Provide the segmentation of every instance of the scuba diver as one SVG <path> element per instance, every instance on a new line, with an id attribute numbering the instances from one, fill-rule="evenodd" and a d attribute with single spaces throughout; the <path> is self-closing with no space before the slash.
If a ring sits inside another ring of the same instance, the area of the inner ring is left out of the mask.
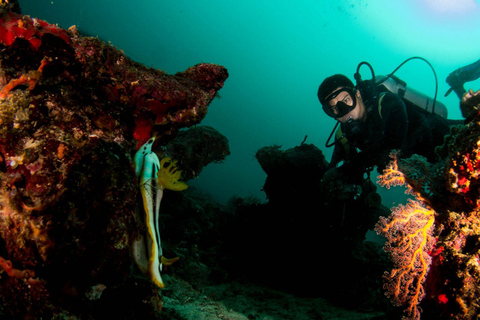
<path id="1" fill-rule="evenodd" d="M 341 212 L 337 217 L 337 229 L 355 239 L 361 239 L 367 229 L 371 229 L 382 213 L 381 196 L 376 192 L 377 186 L 370 180 L 370 174 L 376 166 L 378 172 L 382 172 L 393 158 L 389 157 L 394 151 L 399 158 L 407 158 L 415 154 L 423 156 L 430 162 L 436 162 L 435 148 L 443 144 L 444 136 L 449 133 L 451 126 L 463 124 L 464 120 L 447 120 L 447 108 L 440 102 L 436 101 L 437 85 L 434 100 L 408 86 L 393 74 L 405 63 L 414 58 L 423 60 L 431 66 L 424 58 L 414 57 L 405 61 L 390 74 L 386 76 L 376 76 L 371 65 L 366 62 L 360 63 L 355 74 L 356 86 L 346 75 L 338 74 L 328 77 L 320 84 L 317 95 L 325 113 L 338 122 L 326 142 L 326 147 L 334 146 L 334 150 L 328 167 L 320 183 L 320 190 L 326 204 L 330 205 L 333 211 Z M 362 81 L 359 70 L 363 64 L 369 65 L 372 75 L 372 79 Z M 328 143 L 335 133 L 334 143 Z"/>
<path id="2" fill-rule="evenodd" d="M 366 61 L 360 64 L 355 75 L 357 85 L 344 75 L 338 74 L 326 78 L 318 88 L 318 98 L 325 113 L 337 121 L 340 127 L 335 134 L 335 143 L 328 145 L 331 135 L 328 140 L 326 146 L 335 146 L 330 163 L 330 168 L 336 168 L 351 183 L 355 185 L 362 183 L 364 173 L 370 173 L 375 166 L 380 173 L 391 160 L 390 155 L 392 151 L 398 150 L 400 158 L 407 158 L 414 154 L 422 155 L 430 162 L 435 162 L 435 147 L 442 145 L 444 136 L 449 133 L 450 127 L 457 124 L 462 124 L 463 120 L 446 120 L 446 108 L 442 103 L 432 100 L 410 88 L 402 81 L 392 74 L 411 58 L 402 63 L 391 75 L 375 77 L 372 67 Z M 361 81 L 358 70 L 362 64 L 367 64 L 372 72 L 372 80 Z"/>
<path id="3" fill-rule="evenodd" d="M 399 158 L 407 158 L 415 154 L 423 156 L 430 162 L 436 162 L 435 148 L 443 144 L 444 136 L 450 132 L 450 126 L 463 124 L 463 120 L 447 120 L 447 108 L 441 103 L 436 101 L 437 89 L 433 99 L 411 88 L 394 74 L 409 58 L 387 76 L 376 76 L 372 67 L 366 62 L 360 63 L 354 76 L 356 85 L 346 75 L 336 74 L 326 78 L 319 86 L 317 95 L 324 112 L 337 122 L 326 143 L 326 147 L 335 146 L 329 165 L 320 182 L 320 198 L 326 205 L 320 214 L 322 223 L 318 224 L 319 232 L 327 235 L 330 240 L 322 252 L 333 261 L 341 261 L 329 274 L 344 275 L 356 271 L 347 283 L 373 288 L 375 284 L 360 282 L 364 279 L 381 279 L 384 269 L 382 252 L 372 241 L 365 241 L 367 231 L 373 229 L 380 216 L 389 216 L 390 210 L 383 205 L 375 183 L 371 181 L 370 174 L 376 166 L 381 173 L 391 160 L 390 154 L 395 151 Z M 452 88 L 458 95 L 463 80 L 472 78 L 474 73 L 458 72 L 456 76 L 458 80 Z M 362 65 L 368 65 L 372 74 L 371 79 L 362 81 L 359 70 Z M 375 259 L 365 259 L 366 252 Z M 338 288 L 335 281 L 331 288 Z M 329 143 L 333 136 L 335 142 Z M 334 280 L 341 276 L 332 276 Z"/>
<path id="4" fill-rule="evenodd" d="M 365 169 L 377 164 L 383 167 L 388 163 L 390 150 L 401 148 L 405 143 L 407 135 L 407 126 L 408 122 L 406 108 L 402 100 L 397 96 L 391 93 L 382 96 L 379 108 L 375 108 L 375 104 L 368 103 L 362 98 L 362 94 L 346 76 L 337 74 L 325 79 L 320 86 L 318 92 L 318 98 L 325 113 L 340 123 L 340 128 L 335 135 L 337 140 L 330 164 L 330 168 L 336 166 L 344 160 L 344 166 L 354 167 L 350 173 L 355 174 L 361 167 Z"/>

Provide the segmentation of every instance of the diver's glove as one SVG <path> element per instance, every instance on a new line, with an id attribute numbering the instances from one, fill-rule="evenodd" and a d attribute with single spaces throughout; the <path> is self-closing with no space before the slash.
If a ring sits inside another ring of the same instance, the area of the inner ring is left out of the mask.
<path id="1" fill-rule="evenodd" d="M 452 90 L 456 93 L 460 100 L 466 92 L 464 88 L 464 83 L 478 79 L 480 76 L 480 59 L 474 63 L 457 69 L 448 75 L 446 82 L 452 87 L 446 92 L 445 96 L 448 96 Z"/>

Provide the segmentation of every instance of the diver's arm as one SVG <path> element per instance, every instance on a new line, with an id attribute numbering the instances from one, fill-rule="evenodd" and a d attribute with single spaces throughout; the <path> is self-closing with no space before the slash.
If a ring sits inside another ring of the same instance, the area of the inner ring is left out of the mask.
<path id="1" fill-rule="evenodd" d="M 338 184 L 340 180 L 342 185 L 351 184 L 360 184 L 363 179 L 364 167 L 363 169 L 362 164 L 357 162 L 356 151 L 354 155 L 347 155 L 345 148 L 346 146 L 341 143 L 336 143 L 334 151 L 332 155 L 331 161 L 325 174 L 322 180 L 322 184 L 327 184 L 332 182 L 329 180 L 336 179 Z M 346 147 L 350 148 L 350 144 Z"/>
<path id="2" fill-rule="evenodd" d="M 342 143 L 338 142 L 337 142 L 334 147 L 334 150 L 332 154 L 331 160 L 328 167 L 329 169 L 332 168 L 337 167 L 338 164 L 346 160 L 346 156 L 345 147 Z"/>
<path id="3" fill-rule="evenodd" d="M 444 96 L 448 96 L 452 90 L 456 93 L 460 100 L 462 100 L 463 96 L 466 92 L 464 88 L 464 83 L 478 79 L 480 76 L 480 60 L 463 67 L 457 69 L 449 74 L 446 81 L 451 87 Z"/>

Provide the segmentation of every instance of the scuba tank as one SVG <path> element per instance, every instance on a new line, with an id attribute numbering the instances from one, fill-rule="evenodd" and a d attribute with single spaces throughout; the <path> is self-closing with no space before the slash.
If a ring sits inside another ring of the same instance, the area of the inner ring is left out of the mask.
<path id="1" fill-rule="evenodd" d="M 439 115 L 444 118 L 447 118 L 448 114 L 447 107 L 442 103 L 436 100 L 435 106 L 432 98 L 410 87 L 407 87 L 407 84 L 396 76 L 392 75 L 388 77 L 380 75 L 375 77 L 375 86 L 380 87 L 382 91 L 388 91 L 398 95 L 404 100 L 409 103 L 422 109 L 430 113 L 435 113 Z"/>

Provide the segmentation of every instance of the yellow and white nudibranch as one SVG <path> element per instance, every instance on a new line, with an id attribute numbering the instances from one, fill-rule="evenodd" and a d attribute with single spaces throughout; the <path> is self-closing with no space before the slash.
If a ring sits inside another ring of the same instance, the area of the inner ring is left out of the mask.
<path id="1" fill-rule="evenodd" d="M 133 249 L 134 259 L 141 270 L 160 288 L 165 288 L 160 273 L 163 265 L 168 266 L 180 258 L 169 259 L 163 257 L 160 237 L 159 222 L 159 212 L 164 189 L 168 189 L 178 191 L 184 190 L 189 186 L 179 180 L 181 176 L 181 171 L 176 168 L 176 161 L 169 158 L 164 158 L 160 161 L 158 157 L 152 150 L 152 146 L 155 141 L 155 137 L 152 137 L 138 150 L 135 156 L 135 172 L 138 180 L 143 202 L 143 210 L 145 214 L 145 223 L 147 230 L 146 238 L 141 238 L 134 242 Z"/>

